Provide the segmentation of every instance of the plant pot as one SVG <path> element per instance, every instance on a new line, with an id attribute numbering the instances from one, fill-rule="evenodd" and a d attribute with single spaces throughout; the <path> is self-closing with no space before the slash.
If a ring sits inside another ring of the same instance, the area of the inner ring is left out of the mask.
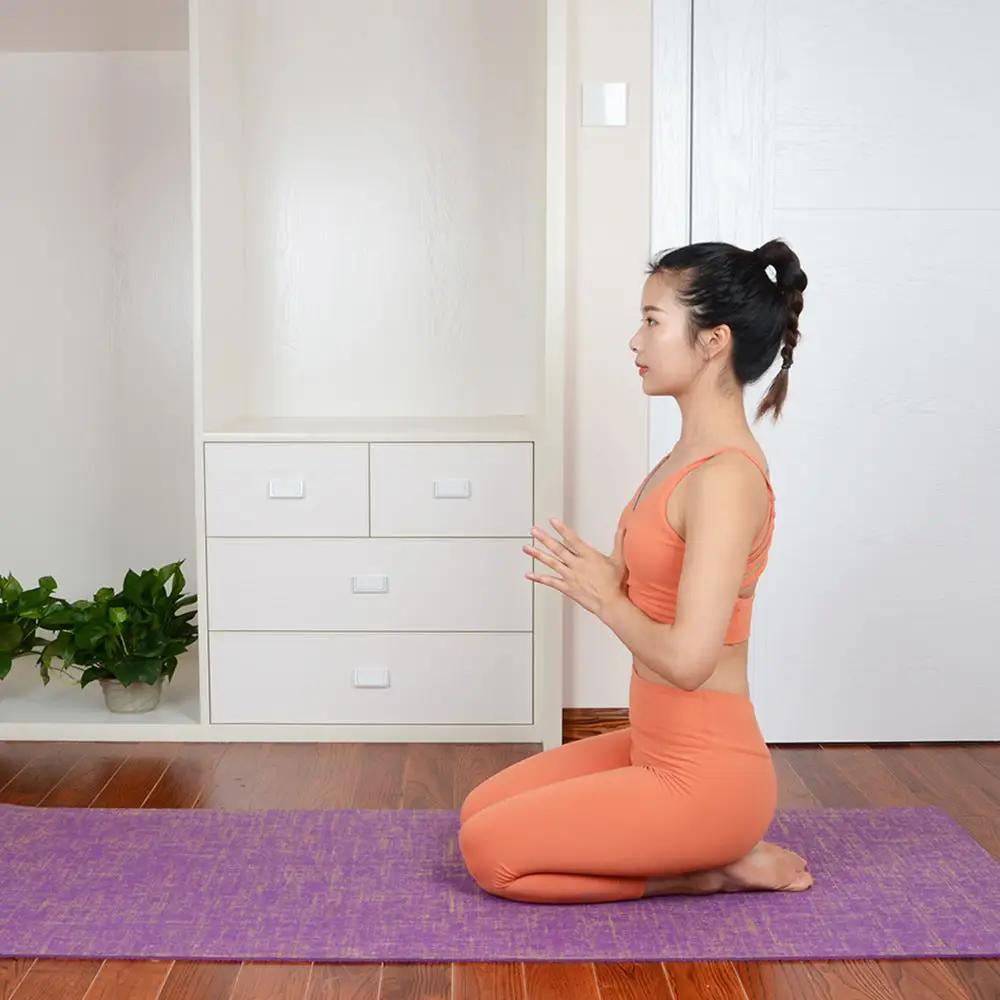
<path id="1" fill-rule="evenodd" d="M 120 713 L 140 713 L 150 711 L 156 707 L 160 700 L 163 678 L 162 674 L 153 685 L 136 681 L 127 686 L 115 679 L 103 678 L 99 680 L 103 690 L 106 705 L 110 711 Z"/>

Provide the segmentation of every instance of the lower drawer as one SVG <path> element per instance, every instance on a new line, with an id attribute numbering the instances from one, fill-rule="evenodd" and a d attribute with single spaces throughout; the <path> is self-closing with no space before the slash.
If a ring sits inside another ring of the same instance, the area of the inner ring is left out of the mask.
<path id="1" fill-rule="evenodd" d="M 533 714 L 532 633 L 494 633 L 224 632 L 209 632 L 209 665 L 212 723 L 364 724 L 531 724 Z"/>

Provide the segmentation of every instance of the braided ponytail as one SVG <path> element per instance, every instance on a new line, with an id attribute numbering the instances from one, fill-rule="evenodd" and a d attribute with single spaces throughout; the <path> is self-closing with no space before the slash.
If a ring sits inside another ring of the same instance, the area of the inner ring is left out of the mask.
<path id="1" fill-rule="evenodd" d="M 756 420 L 773 409 L 773 420 L 778 420 L 787 394 L 788 372 L 793 362 L 793 351 L 800 338 L 799 317 L 803 307 L 803 292 L 807 286 L 807 276 L 801 268 L 798 257 L 787 244 L 778 239 L 772 239 L 750 253 L 764 267 L 772 266 L 775 273 L 775 285 L 785 301 L 787 320 L 783 333 L 780 352 L 783 360 L 782 365 L 757 408 Z"/>

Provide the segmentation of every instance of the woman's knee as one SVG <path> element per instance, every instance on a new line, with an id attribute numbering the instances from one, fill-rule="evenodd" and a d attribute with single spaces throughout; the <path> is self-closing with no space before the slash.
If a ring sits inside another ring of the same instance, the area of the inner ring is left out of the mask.
<path id="1" fill-rule="evenodd" d="M 469 819 L 495 800 L 495 796 L 491 795 L 491 790 L 488 785 L 489 779 L 473 788 L 465 797 L 460 807 L 459 816 L 460 823 L 463 827 Z"/>
<path id="2" fill-rule="evenodd" d="M 498 895 L 502 894 L 503 886 L 511 880 L 512 875 L 505 869 L 500 860 L 501 838 L 497 837 L 496 829 L 485 816 L 476 815 L 463 822 L 458 833 L 458 843 L 465 865 L 475 882 L 485 891 Z"/>
<path id="3" fill-rule="evenodd" d="M 467 795 L 460 806 L 459 815 L 460 828 L 462 827 L 477 810 L 473 795 L 474 790 Z"/>

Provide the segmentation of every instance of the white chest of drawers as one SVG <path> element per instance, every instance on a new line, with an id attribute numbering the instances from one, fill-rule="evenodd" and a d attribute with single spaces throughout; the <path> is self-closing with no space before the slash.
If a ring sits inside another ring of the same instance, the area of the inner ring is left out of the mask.
<path id="1" fill-rule="evenodd" d="M 210 717 L 212 725 L 311 727 L 465 727 L 534 725 L 534 587 L 525 575 L 534 563 L 522 548 L 531 542 L 534 503 L 533 442 L 211 441 L 204 444 L 205 548 L 204 552 Z"/>

